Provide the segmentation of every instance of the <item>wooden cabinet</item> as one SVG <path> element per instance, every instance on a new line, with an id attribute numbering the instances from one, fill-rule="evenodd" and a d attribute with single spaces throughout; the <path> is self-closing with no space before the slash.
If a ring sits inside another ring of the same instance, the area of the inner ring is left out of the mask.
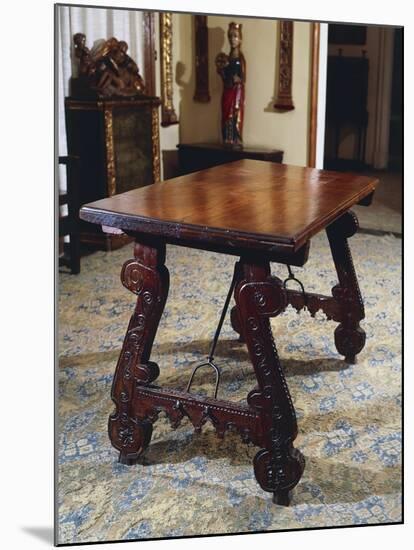
<path id="1" fill-rule="evenodd" d="M 159 181 L 160 177 L 159 126 L 158 116 L 159 99 L 150 97 L 117 99 L 106 100 L 102 99 L 80 100 L 69 97 L 65 99 L 65 107 L 68 147 L 68 154 L 77 156 L 80 160 L 79 171 L 79 180 L 80 204 L 111 196 Z M 124 236 L 104 234 L 99 226 L 83 221 L 80 230 L 81 242 L 88 243 L 108 250 L 121 246 L 128 239 Z"/>
<path id="2" fill-rule="evenodd" d="M 192 144 L 180 144 L 177 146 L 179 151 L 179 164 L 180 174 L 186 174 L 233 161 L 243 159 L 263 160 L 272 162 L 281 163 L 283 159 L 283 151 L 260 148 L 240 147 L 230 147 L 222 144 L 208 143 L 194 143 Z"/>

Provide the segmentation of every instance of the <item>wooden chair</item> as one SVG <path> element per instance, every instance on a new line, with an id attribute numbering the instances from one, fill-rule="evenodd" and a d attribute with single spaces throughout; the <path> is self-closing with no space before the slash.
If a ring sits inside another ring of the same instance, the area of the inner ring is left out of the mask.
<path id="1" fill-rule="evenodd" d="M 69 235 L 70 242 L 64 244 L 64 255 L 59 258 L 59 267 L 63 265 L 69 267 L 72 274 L 78 274 L 80 271 L 80 246 L 79 223 L 79 180 L 78 173 L 79 157 L 73 156 L 59 156 L 59 164 L 66 165 L 67 183 L 67 190 L 63 193 L 59 192 L 59 208 L 64 205 L 67 205 L 67 214 L 63 215 L 59 215 L 59 237 Z"/>

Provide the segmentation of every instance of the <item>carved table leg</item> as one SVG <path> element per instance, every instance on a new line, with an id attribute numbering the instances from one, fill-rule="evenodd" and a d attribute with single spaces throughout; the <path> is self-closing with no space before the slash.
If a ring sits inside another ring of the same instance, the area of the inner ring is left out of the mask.
<path id="1" fill-rule="evenodd" d="M 233 329 L 239 336 L 239 342 L 245 342 L 245 341 L 241 332 L 241 323 L 239 314 L 237 309 L 237 305 L 232 307 L 230 313 L 230 317 L 231 325 Z M 236 284 L 242 280 L 242 276 L 243 274 L 239 262 L 235 267 Z"/>
<path id="2" fill-rule="evenodd" d="M 353 212 L 347 211 L 343 216 L 327 227 L 326 231 L 338 277 L 339 284 L 332 288 L 332 295 L 339 304 L 341 320 L 335 331 L 335 344 L 339 353 L 345 356 L 345 360 L 350 363 L 356 363 L 356 355 L 364 348 L 366 337 L 364 330 L 358 324 L 365 317 L 364 308 L 347 238 L 355 234 L 359 226 L 357 218 Z"/>
<path id="3" fill-rule="evenodd" d="M 239 336 L 238 341 L 242 343 L 246 342 L 245 341 L 241 333 L 241 324 L 238 313 L 237 306 L 233 306 L 230 312 L 230 315 L 231 325 L 233 329 Z"/>
<path id="4" fill-rule="evenodd" d="M 149 361 L 152 346 L 168 293 L 169 283 L 169 273 L 164 264 L 165 258 L 165 244 L 157 242 L 150 246 L 136 242 L 134 248 L 135 259 L 126 261 L 121 272 L 121 280 L 124 286 L 138 296 L 136 306 L 129 323 L 116 369 L 111 392 L 111 397 L 116 406 L 115 412 L 109 416 L 108 431 L 112 445 L 120 451 L 119 462 L 132 465 L 148 445 L 152 434 L 152 424 L 144 413 L 140 414 L 139 406 L 132 407 L 135 385 L 148 385 L 158 377 L 159 369 L 156 363 Z"/>
<path id="5" fill-rule="evenodd" d="M 235 296 L 240 323 L 241 332 L 246 342 L 258 383 L 257 387 L 250 392 L 247 399 L 249 406 L 259 413 L 261 421 L 260 443 L 263 447 L 254 457 L 254 470 L 256 479 L 263 490 L 273 493 L 273 501 L 278 504 L 289 505 L 289 491 L 299 482 L 304 469 L 304 459 L 301 453 L 292 446 L 297 434 L 296 416 L 283 371 L 280 364 L 270 325 L 269 317 L 277 315 L 286 309 L 287 301 L 286 291 L 280 279 L 270 276 L 269 262 L 253 263 L 241 259 L 243 278 L 236 287 Z"/>

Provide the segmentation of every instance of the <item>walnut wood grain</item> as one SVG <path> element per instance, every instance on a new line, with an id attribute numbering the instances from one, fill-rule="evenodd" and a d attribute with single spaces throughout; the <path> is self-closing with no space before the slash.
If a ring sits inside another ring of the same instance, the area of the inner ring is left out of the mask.
<path id="1" fill-rule="evenodd" d="M 179 177 L 160 183 L 87 204 L 80 211 L 81 218 L 90 222 L 117 227 L 127 231 L 132 231 L 165 237 L 176 237 L 182 242 L 189 240 L 199 243 L 200 248 L 206 243 L 287 253 L 293 253 L 302 247 L 311 237 L 372 192 L 378 182 L 376 178 L 252 160 L 245 159 Z"/>

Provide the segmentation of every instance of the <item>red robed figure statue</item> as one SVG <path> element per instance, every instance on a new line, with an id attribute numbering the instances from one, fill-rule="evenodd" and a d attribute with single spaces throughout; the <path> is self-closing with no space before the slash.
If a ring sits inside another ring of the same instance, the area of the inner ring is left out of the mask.
<path id="1" fill-rule="evenodd" d="M 242 25 L 232 22 L 230 22 L 228 32 L 228 37 L 231 49 L 229 55 L 222 53 L 218 54 L 216 58 L 216 63 L 217 71 L 223 79 L 223 90 L 221 106 L 222 112 L 222 117 L 221 121 L 222 129 L 222 135 L 224 144 L 241 146 L 243 141 L 242 136 L 245 91 L 244 88 L 246 77 L 246 64 L 245 59 L 240 50 L 242 35 Z"/>

